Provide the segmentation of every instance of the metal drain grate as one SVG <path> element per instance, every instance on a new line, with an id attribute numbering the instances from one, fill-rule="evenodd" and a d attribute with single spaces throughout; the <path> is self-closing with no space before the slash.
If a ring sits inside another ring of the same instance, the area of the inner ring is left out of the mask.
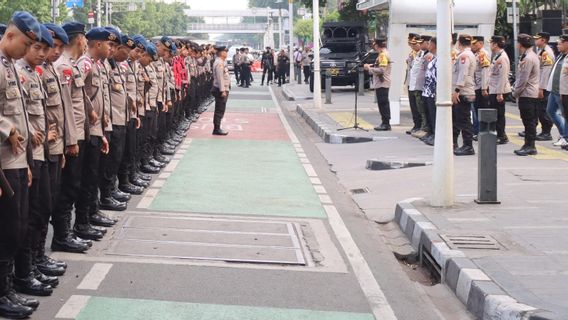
<path id="1" fill-rule="evenodd" d="M 461 249 L 484 250 L 501 250 L 502 248 L 498 241 L 491 236 L 486 234 L 470 234 L 466 235 L 439 235 L 446 243 L 451 249 L 456 249 L 461 250 Z"/>
<path id="2" fill-rule="evenodd" d="M 349 191 L 353 194 L 363 194 L 368 193 L 371 191 L 367 188 L 360 188 L 356 189 L 352 189 Z"/>

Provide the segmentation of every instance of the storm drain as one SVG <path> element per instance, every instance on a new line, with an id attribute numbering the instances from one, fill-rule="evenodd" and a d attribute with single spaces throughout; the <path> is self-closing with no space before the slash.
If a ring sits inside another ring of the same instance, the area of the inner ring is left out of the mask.
<path id="1" fill-rule="evenodd" d="M 394 161 L 383 161 L 375 159 L 370 159 L 372 160 L 367 160 L 366 169 L 375 171 L 400 169 L 420 167 L 431 165 L 431 163 L 425 162 L 416 162 Z"/>
<path id="2" fill-rule="evenodd" d="M 501 250 L 502 248 L 498 241 L 491 236 L 486 234 L 471 234 L 467 235 L 439 235 L 446 243 L 451 249 L 460 250 L 466 249 L 477 250 Z"/>
<path id="3" fill-rule="evenodd" d="M 112 242 L 106 254 L 127 256 L 220 261 L 242 263 L 251 263 L 297 265 L 307 265 L 300 239 L 300 228 L 297 224 L 290 222 L 267 221 L 198 217 L 131 216 L 125 223 L 118 236 Z"/>
<path id="4" fill-rule="evenodd" d="M 367 188 L 358 188 L 356 189 L 351 189 L 350 192 L 355 195 L 360 194 L 370 193 L 369 192 L 371 191 Z"/>

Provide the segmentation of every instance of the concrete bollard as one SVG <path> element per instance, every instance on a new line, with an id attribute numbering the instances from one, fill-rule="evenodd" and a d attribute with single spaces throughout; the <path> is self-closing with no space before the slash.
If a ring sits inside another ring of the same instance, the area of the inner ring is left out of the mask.
<path id="1" fill-rule="evenodd" d="M 325 104 L 331 104 L 332 102 L 331 94 L 332 80 L 331 74 L 328 72 L 326 72 L 325 75 Z"/>
<path id="2" fill-rule="evenodd" d="M 478 109 L 479 129 L 479 133 L 478 138 L 479 142 L 478 165 L 478 198 L 474 201 L 479 204 L 500 204 L 497 198 L 497 136 L 496 132 L 497 110 L 493 109 Z"/>
<path id="3" fill-rule="evenodd" d="M 363 96 L 364 94 L 364 69 L 363 67 L 359 67 L 358 72 L 358 94 L 359 96 Z"/>

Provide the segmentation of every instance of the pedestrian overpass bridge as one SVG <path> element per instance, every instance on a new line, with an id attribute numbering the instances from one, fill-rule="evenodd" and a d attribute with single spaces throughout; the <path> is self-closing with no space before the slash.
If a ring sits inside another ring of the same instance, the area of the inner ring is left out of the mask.
<path id="1" fill-rule="evenodd" d="M 263 34 L 267 33 L 268 25 L 265 21 L 270 21 L 272 25 L 272 29 L 274 33 L 278 33 L 280 29 L 280 24 L 282 24 L 282 30 L 289 30 L 288 24 L 289 12 L 285 9 L 257 8 L 251 8 L 246 10 L 198 10 L 186 9 L 185 14 L 191 18 L 200 18 L 205 20 L 205 23 L 190 23 L 188 26 L 188 33 L 215 34 Z M 243 22 L 243 18 L 252 18 L 253 22 Z M 254 21 L 258 17 L 260 22 Z"/>

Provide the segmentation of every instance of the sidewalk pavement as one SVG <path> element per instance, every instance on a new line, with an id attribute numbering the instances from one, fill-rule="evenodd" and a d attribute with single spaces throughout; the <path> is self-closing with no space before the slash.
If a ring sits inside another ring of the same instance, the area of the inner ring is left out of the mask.
<path id="1" fill-rule="evenodd" d="M 352 197 L 370 219 L 382 224 L 393 221 L 397 222 L 416 252 L 424 259 L 431 257 L 441 274 L 442 281 L 455 292 L 458 297 L 476 317 L 484 319 L 568 319 L 568 201 L 564 190 L 568 184 L 568 153 L 552 146 L 550 142 L 538 142 L 539 156 L 519 158 L 512 153 L 524 142 L 515 134 L 523 128 L 515 106 L 507 105 L 507 130 L 512 143 L 498 147 L 498 181 L 500 205 L 478 205 L 474 203 L 477 193 L 478 157 L 455 158 L 455 179 L 456 205 L 451 208 L 432 208 L 428 203 L 431 186 L 431 165 L 433 148 L 403 133 L 411 123 L 408 110 L 403 110 L 401 118 L 404 125 L 395 127 L 392 132 L 371 133 L 374 142 L 344 145 L 319 143 L 318 147 L 345 188 L 352 191 Z M 367 162 L 374 159 L 379 161 L 421 163 L 425 166 L 388 170 L 367 170 Z M 378 123 L 377 111 L 372 112 L 370 102 L 364 104 L 363 119 L 372 125 Z M 342 109 L 340 102 L 317 113 L 323 117 Z"/>

